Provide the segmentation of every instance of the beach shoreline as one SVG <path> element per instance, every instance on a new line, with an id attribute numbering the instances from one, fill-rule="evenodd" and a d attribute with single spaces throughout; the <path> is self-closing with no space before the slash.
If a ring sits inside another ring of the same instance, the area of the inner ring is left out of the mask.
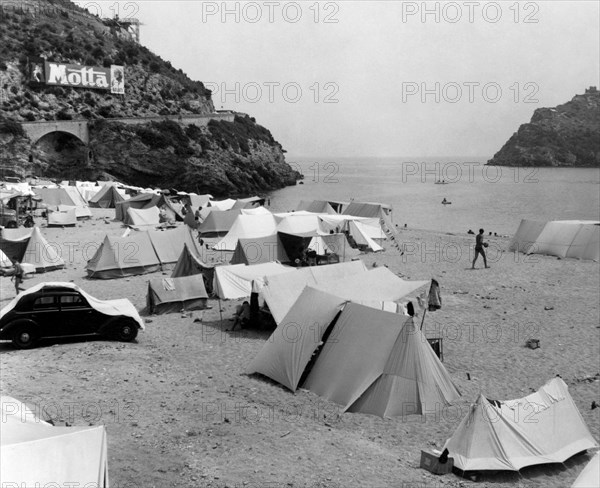
<path id="1" fill-rule="evenodd" d="M 597 292 L 600 287 L 599 263 L 546 256 L 526 256 L 506 251 L 510 238 L 485 236 L 490 243 L 490 269 L 484 269 L 480 259 L 475 270 L 470 269 L 475 236 L 399 227 L 398 239 L 404 255 L 387 243 L 383 252 L 360 255 L 367 267 L 385 266 L 405 279 L 440 281 L 443 309 L 427 314 L 423 328 L 428 336 L 443 337 L 444 364 L 463 397 L 452 407 L 435 406 L 425 417 L 411 415 L 387 420 L 370 415 L 341 412 L 339 407 L 303 389 L 293 393 L 266 378 L 245 375 L 245 369 L 270 335 L 263 331 L 228 331 L 237 301 L 210 300 L 208 310 L 146 317 L 147 327 L 134 343 L 67 340 L 26 351 L 15 351 L 9 343 L 0 343 L 1 392 L 27 402 L 45 418 L 54 417 L 58 425 L 105 424 L 108 432 L 108 462 L 111 484 L 130 487 L 229 487 L 246 486 L 335 487 L 357 486 L 379 488 L 421 483 L 427 486 L 494 486 L 561 487 L 570 485 L 592 455 L 576 456 L 564 464 L 529 467 L 519 473 L 488 474 L 475 483 L 452 474 L 437 477 L 419 468 L 420 449 L 441 448 L 480 393 L 492 398 L 509 399 L 525 396 L 558 374 L 563 378 L 593 436 L 600 439 L 600 409 L 590 410 L 591 401 L 599 401 L 600 315 Z M 169 271 L 112 280 L 87 280 L 83 247 L 88 243 L 101 243 L 105 234 L 120 236 L 125 229 L 113 220 L 114 210 L 92 209 L 93 217 L 74 228 L 41 228 L 47 240 L 59 244 L 64 256 L 72 256 L 65 269 L 38 275 L 24 282 L 26 288 L 43 281 L 72 281 L 94 296 L 104 299 L 128 297 L 138 309 L 144 308 L 148 279 L 171 276 Z M 3 307 L 15 294 L 8 278 L 0 280 Z M 539 339 L 541 348 L 533 350 L 524 346 L 529 337 Z"/>

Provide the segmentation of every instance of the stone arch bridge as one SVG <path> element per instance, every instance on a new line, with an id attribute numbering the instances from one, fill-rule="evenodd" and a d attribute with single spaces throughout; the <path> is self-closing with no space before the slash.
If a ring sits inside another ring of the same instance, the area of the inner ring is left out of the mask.
<path id="1" fill-rule="evenodd" d="M 34 144 L 47 134 L 58 132 L 68 133 L 76 137 L 86 145 L 89 144 L 89 122 L 86 118 L 76 120 L 37 121 L 33 122 L 22 122 L 21 124 L 24 130 L 30 139 Z M 206 126 L 210 120 L 222 120 L 233 122 L 235 115 L 232 111 L 225 113 L 215 113 L 203 115 L 191 115 L 152 117 L 124 118 L 118 118 L 104 119 L 108 122 L 115 122 L 133 125 L 145 124 L 153 121 L 160 122 L 158 121 L 171 120 L 186 125 Z"/>

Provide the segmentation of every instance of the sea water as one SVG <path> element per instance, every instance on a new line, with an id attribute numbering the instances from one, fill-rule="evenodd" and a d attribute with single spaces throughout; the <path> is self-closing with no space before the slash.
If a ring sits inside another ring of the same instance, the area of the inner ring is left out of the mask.
<path id="1" fill-rule="evenodd" d="M 398 226 L 464 234 L 470 229 L 476 231 L 480 228 L 503 235 L 513 235 L 522 219 L 541 220 L 600 220 L 600 168 L 541 168 L 486 166 L 485 159 L 456 158 L 381 158 L 291 159 L 290 164 L 304 175 L 303 183 L 270 193 L 272 209 L 282 211 L 296 209 L 301 200 L 367 201 L 387 203 L 393 206 L 393 220 Z M 442 205 L 443 198 L 452 204 Z M 435 184 L 444 180 L 447 184 Z"/>

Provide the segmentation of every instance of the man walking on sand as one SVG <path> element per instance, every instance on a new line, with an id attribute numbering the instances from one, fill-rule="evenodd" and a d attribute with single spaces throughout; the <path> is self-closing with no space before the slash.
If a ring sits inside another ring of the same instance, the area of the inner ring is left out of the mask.
<path id="1" fill-rule="evenodd" d="M 481 254 L 483 258 L 485 268 L 488 268 L 486 256 L 484 248 L 488 246 L 488 244 L 484 243 L 483 239 L 484 229 L 480 229 L 478 235 L 476 236 L 475 255 L 472 265 L 472 269 L 475 269 L 475 264 L 478 258 L 479 254 Z"/>

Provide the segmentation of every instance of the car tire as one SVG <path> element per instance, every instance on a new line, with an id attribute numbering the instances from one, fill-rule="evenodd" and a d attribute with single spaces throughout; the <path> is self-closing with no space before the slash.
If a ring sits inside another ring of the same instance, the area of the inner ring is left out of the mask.
<path id="1" fill-rule="evenodd" d="M 13 333 L 12 337 L 12 341 L 15 346 L 20 349 L 30 349 L 36 346 L 38 338 L 37 332 L 35 326 L 31 325 L 21 325 L 16 328 Z"/>
<path id="2" fill-rule="evenodd" d="M 118 322 L 114 330 L 114 334 L 116 339 L 123 342 L 130 342 L 134 340 L 137 336 L 138 332 L 138 326 L 136 322 L 132 320 L 123 320 Z"/>

